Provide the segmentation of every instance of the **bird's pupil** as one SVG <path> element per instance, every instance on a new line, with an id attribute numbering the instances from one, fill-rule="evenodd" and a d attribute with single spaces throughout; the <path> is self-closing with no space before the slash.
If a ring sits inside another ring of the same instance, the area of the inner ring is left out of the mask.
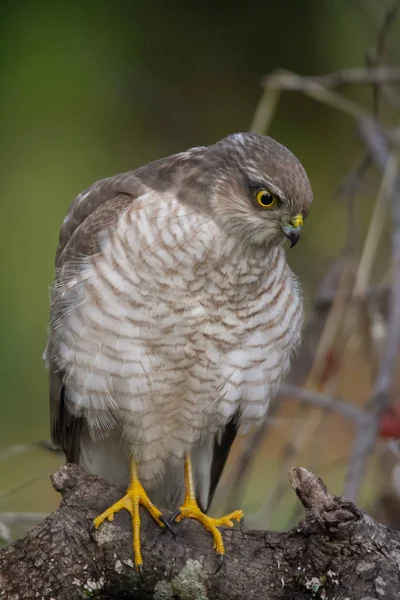
<path id="1" fill-rule="evenodd" d="M 262 195 L 261 202 L 264 206 L 268 206 L 272 201 L 272 195 L 268 193 L 265 193 Z"/>

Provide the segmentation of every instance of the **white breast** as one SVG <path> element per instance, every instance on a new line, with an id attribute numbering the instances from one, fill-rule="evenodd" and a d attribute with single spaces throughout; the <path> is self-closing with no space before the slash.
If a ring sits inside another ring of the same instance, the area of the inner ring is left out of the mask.
<path id="1" fill-rule="evenodd" d="M 71 409 L 85 414 L 94 436 L 105 436 L 118 430 L 141 463 L 149 465 L 149 478 L 158 471 L 167 457 L 178 459 L 185 455 L 196 441 L 219 432 L 240 406 L 244 424 L 265 417 L 271 392 L 269 387 L 280 380 L 288 368 L 291 352 L 298 344 L 302 317 L 301 300 L 293 276 L 286 263 L 283 251 L 279 247 L 267 255 L 247 256 L 233 244 L 229 259 L 221 260 L 221 247 L 228 244 L 214 224 L 171 199 L 156 208 L 151 205 L 151 196 L 143 199 L 143 207 L 123 213 L 114 234 L 104 242 L 103 252 L 83 262 L 78 278 L 60 283 L 66 309 L 54 332 L 59 366 L 65 371 Z"/>

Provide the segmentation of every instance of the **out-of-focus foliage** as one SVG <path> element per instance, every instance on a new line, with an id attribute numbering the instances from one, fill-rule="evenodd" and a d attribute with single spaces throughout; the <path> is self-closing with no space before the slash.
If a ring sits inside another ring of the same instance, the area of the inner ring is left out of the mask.
<path id="1" fill-rule="evenodd" d="M 195 145 L 209 144 L 234 131 L 247 130 L 261 93 L 260 78 L 277 67 L 311 75 L 364 64 L 366 50 L 375 42 L 377 28 L 387 2 L 338 0 L 227 3 L 105 2 L 34 3 L 26 1 L 2 4 L 0 24 L 0 175 L 1 179 L 0 292 L 0 510 L 48 510 L 59 502 L 46 477 L 60 460 L 40 449 L 1 456 L 2 447 L 48 438 L 47 376 L 41 357 L 46 341 L 48 290 L 53 278 L 53 261 L 59 228 L 72 197 L 96 180 Z M 310 297 L 329 260 L 339 252 L 345 240 L 344 207 L 334 196 L 339 183 L 360 154 L 355 128 L 348 118 L 295 93 L 285 95 L 269 133 L 293 150 L 304 163 L 314 187 L 315 202 L 300 244 L 289 258 Z M 360 89 L 348 93 L 367 106 L 371 104 L 370 90 Z M 392 34 L 391 52 L 396 53 L 399 37 Z M 365 225 L 371 209 L 365 194 Z M 269 452 L 271 477 L 274 471 L 273 457 Z"/>

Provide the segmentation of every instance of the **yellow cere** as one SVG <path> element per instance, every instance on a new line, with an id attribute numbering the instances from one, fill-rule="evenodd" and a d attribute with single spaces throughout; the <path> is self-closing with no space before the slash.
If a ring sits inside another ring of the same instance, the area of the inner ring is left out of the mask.
<path id="1" fill-rule="evenodd" d="M 297 214 L 291 219 L 290 224 L 292 226 L 295 228 L 301 227 L 303 224 L 303 217 L 301 214 Z"/>

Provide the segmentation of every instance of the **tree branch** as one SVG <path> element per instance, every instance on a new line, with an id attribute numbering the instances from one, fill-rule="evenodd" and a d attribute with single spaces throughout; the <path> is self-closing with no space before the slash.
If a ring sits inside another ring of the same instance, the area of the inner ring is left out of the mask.
<path id="1" fill-rule="evenodd" d="M 285 397 L 285 398 L 294 397 L 307 404 L 329 410 L 361 425 L 365 424 L 366 418 L 364 412 L 354 406 L 336 398 L 315 391 L 310 389 L 303 388 L 291 384 L 281 383 L 278 388 L 277 395 Z"/>
<path id="2" fill-rule="evenodd" d="M 223 534 L 228 556 L 220 572 L 215 576 L 216 559 L 209 534 L 193 521 L 184 521 L 176 527 L 177 539 L 159 529 L 151 518 L 143 511 L 141 536 L 145 566 L 143 583 L 133 567 L 131 526 L 128 512 L 119 513 L 113 523 L 104 523 L 98 531 L 93 530 L 93 518 L 121 495 L 118 490 L 97 477 L 87 475 L 77 465 L 65 465 L 52 477 L 53 485 L 64 496 L 60 507 L 22 539 L 0 553 L 0 597 L 8 600 L 41 599 L 73 600 L 90 597 L 101 599 L 209 600 L 270 599 L 351 598 L 355 600 L 378 597 L 382 600 L 396 597 L 399 586 L 400 534 L 377 524 L 349 501 L 329 495 L 323 483 L 318 477 L 297 466 L 288 474 L 292 485 L 306 510 L 306 516 L 295 529 L 286 533 L 259 531 L 226 530 Z"/>
<path id="3" fill-rule="evenodd" d="M 391 201 L 392 215 L 392 261 L 393 275 L 389 301 L 388 314 L 387 335 L 371 397 L 368 403 L 366 414 L 368 420 L 358 426 L 347 473 L 345 492 L 348 497 L 356 501 L 366 466 L 366 461 L 374 446 L 378 432 L 379 419 L 383 412 L 390 404 L 392 381 L 398 355 L 400 336 L 400 179 L 398 175 L 398 148 L 391 154 L 389 153 L 388 142 L 382 131 L 377 124 L 369 120 L 360 120 L 360 132 L 364 139 L 374 161 L 384 172 L 384 179 L 382 184 L 385 198 Z"/>
<path id="4" fill-rule="evenodd" d="M 365 84 L 365 85 L 376 84 L 392 83 L 400 81 L 400 67 L 378 67 L 376 68 L 352 68 L 340 70 L 336 72 L 319 76 L 302 76 L 283 70 L 277 71 L 264 77 L 262 81 L 263 85 L 272 89 L 276 89 L 290 91 L 301 91 L 306 92 L 318 86 L 330 89 L 344 85 Z"/>

